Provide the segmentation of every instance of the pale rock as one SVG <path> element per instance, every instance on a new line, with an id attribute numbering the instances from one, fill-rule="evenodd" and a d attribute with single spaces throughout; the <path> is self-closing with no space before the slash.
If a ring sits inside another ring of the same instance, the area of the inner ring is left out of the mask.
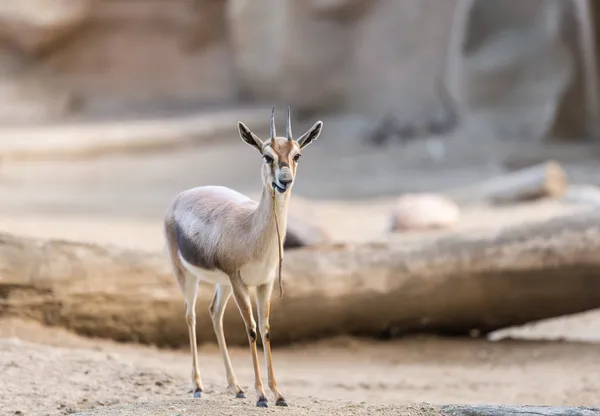
<path id="1" fill-rule="evenodd" d="M 297 216 L 292 215 L 288 215 L 287 229 L 286 238 L 284 244 L 284 249 L 296 248 L 308 246 L 316 246 L 329 243 L 331 240 L 331 236 L 320 226 L 309 221 L 304 220 Z"/>
<path id="2" fill-rule="evenodd" d="M 3 0 L 0 4 L 0 38 L 6 38 L 16 46 L 28 52 L 36 53 L 70 35 L 85 23 L 91 13 L 91 0 Z"/>
<path id="3" fill-rule="evenodd" d="M 568 204 L 581 205 L 600 206 L 600 188 L 596 186 L 592 185 L 574 185 L 569 186 L 566 190 L 565 194 L 562 196 L 561 201 Z"/>
<path id="4" fill-rule="evenodd" d="M 460 212 L 458 206 L 451 200 L 436 194 L 421 193 L 419 194 L 405 194 L 399 197 L 395 208 L 391 217 L 391 232 L 415 231 L 450 228 L 457 224 L 460 216 Z"/>
<path id="5" fill-rule="evenodd" d="M 77 113 L 92 116 L 121 116 L 128 114 L 185 111 L 192 105 L 220 104 L 233 101 L 238 92 L 233 71 L 233 63 L 226 35 L 225 2 L 209 0 L 147 0 L 91 1 L 85 0 L 8 0 L 0 3 L 0 121 L 5 122 L 26 121 L 30 123 L 63 120 Z M 71 105 L 71 97 L 75 97 L 76 105 Z"/>

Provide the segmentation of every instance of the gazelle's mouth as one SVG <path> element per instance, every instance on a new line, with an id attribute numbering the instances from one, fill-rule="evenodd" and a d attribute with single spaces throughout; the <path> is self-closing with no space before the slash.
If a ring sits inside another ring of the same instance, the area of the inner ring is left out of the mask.
<path id="1" fill-rule="evenodd" d="M 280 193 L 285 193 L 287 190 L 287 188 L 284 188 L 280 186 L 275 182 L 272 182 L 272 186 L 274 190 L 278 191 Z"/>

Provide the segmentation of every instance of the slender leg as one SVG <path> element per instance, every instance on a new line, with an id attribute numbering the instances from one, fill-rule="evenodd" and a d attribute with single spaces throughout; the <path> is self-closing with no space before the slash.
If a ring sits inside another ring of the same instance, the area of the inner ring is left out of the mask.
<path id="1" fill-rule="evenodd" d="M 223 285 L 217 285 L 214 299 L 210 306 L 210 312 L 214 330 L 223 359 L 227 376 L 228 384 L 230 390 L 235 393 L 237 398 L 245 398 L 245 394 L 238 384 L 237 378 L 234 373 L 227 347 L 223 327 L 223 316 L 227 303 L 231 296 L 232 292 L 231 286 Z"/>
<path id="2" fill-rule="evenodd" d="M 186 275 L 184 283 L 184 293 L 186 304 L 186 320 L 189 332 L 190 345 L 193 361 L 192 379 L 194 388 L 194 397 L 201 397 L 201 393 L 203 389 L 202 383 L 199 370 L 197 355 L 196 322 L 196 315 L 195 310 L 198 287 L 198 281 L 194 276 Z"/>
<path id="3" fill-rule="evenodd" d="M 270 342 L 270 327 L 269 322 L 271 297 L 274 281 L 271 282 L 257 287 L 257 303 L 259 326 L 262 338 L 263 347 L 268 371 L 268 383 L 269 387 L 275 396 L 277 406 L 288 406 L 286 401 L 278 389 L 274 374 Z"/>
<path id="4" fill-rule="evenodd" d="M 260 374 L 256 342 L 257 336 L 256 327 L 256 323 L 253 316 L 251 299 L 248 288 L 241 278 L 238 271 L 237 274 L 231 278 L 232 289 L 234 298 L 247 328 L 255 375 L 255 385 L 257 397 L 257 407 L 268 407 Z"/>

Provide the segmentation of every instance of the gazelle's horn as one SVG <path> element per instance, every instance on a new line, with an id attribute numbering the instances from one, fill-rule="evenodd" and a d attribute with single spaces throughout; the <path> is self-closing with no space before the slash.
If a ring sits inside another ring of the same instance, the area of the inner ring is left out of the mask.
<path id="1" fill-rule="evenodd" d="M 293 140 L 292 136 L 291 123 L 291 109 L 289 105 L 288 108 L 288 115 L 286 125 L 286 136 L 289 141 L 291 141 Z"/>
<path id="2" fill-rule="evenodd" d="M 271 140 L 274 140 L 276 136 L 275 119 L 275 114 L 274 116 L 275 111 L 275 107 L 273 107 L 272 112 L 270 123 L 270 136 Z"/>

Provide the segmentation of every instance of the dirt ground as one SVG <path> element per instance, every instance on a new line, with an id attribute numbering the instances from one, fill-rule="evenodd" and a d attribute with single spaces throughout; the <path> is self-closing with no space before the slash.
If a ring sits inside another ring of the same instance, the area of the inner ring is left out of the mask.
<path id="1" fill-rule="evenodd" d="M 82 338 L 58 329 L 0 317 L 0 415 L 60 415 L 81 411 L 90 415 L 219 415 L 279 413 L 305 415 L 379 414 L 440 415 L 430 403 L 489 403 L 555 405 L 595 405 L 600 387 L 600 311 L 499 331 L 491 337 L 499 341 L 414 337 L 387 342 L 341 338 L 285 348 L 274 347 L 277 381 L 292 407 L 256 409 L 250 353 L 246 348 L 231 348 L 233 365 L 249 398 L 237 401 L 227 392 L 222 358 L 215 344 L 200 347 L 201 372 L 208 393 L 200 400 L 190 398 L 191 361 L 188 350 L 174 351 Z M 159 222 L 169 199 L 180 189 L 206 183 L 227 185 L 251 194 L 259 192 L 258 157 L 236 139 L 224 144 L 148 155 L 113 157 L 89 161 L 52 161 L 0 165 L 0 230 L 42 238 L 63 238 L 157 251 L 164 247 Z M 465 183 L 497 174 L 498 166 L 485 160 L 497 151 L 483 142 L 461 147 L 459 142 L 453 142 L 445 162 L 434 162 L 423 153 L 424 145 L 398 146 L 382 151 L 361 148 L 354 137 L 340 137 L 339 141 L 323 138 L 305 152 L 294 198 L 328 198 L 298 210 L 321 224 L 338 241 L 373 241 L 383 237 L 393 199 L 384 197 L 408 190 L 426 190 Z M 501 210 L 480 209 L 467 212 L 458 229 L 475 231 L 542 219 L 580 209 L 553 202 Z M 600 177 L 600 166 L 582 170 L 572 163 L 571 176 L 579 182 Z M 436 232 L 421 236 L 401 236 L 407 243 L 422 238 L 435 238 Z M 235 154 L 236 166 L 226 163 Z M 378 200 L 357 200 L 378 195 Z"/>
<path id="2" fill-rule="evenodd" d="M 412 337 L 407 339 L 384 342 L 343 338 L 274 350 L 278 381 L 291 406 L 287 409 L 274 408 L 268 412 L 286 412 L 290 414 L 391 414 L 422 415 L 437 414 L 428 403 L 478 403 L 580 405 L 595 403 L 600 385 L 600 348 L 594 344 L 529 341 L 493 341 Z M 244 400 L 235 399 L 227 392 L 223 364 L 217 346 L 209 345 L 200 348 L 201 371 L 207 392 L 202 399 L 191 399 L 190 358 L 187 351 L 170 351 L 82 338 L 61 330 L 48 328 L 32 323 L 4 319 L 0 321 L 0 408 L 4 414 L 55 415 L 95 409 L 87 415 L 184 415 L 188 414 L 229 415 L 242 411 L 246 414 L 263 414 L 254 407 L 253 376 L 250 354 L 246 348 L 233 348 L 231 352 L 234 367 L 248 398 Z"/>

